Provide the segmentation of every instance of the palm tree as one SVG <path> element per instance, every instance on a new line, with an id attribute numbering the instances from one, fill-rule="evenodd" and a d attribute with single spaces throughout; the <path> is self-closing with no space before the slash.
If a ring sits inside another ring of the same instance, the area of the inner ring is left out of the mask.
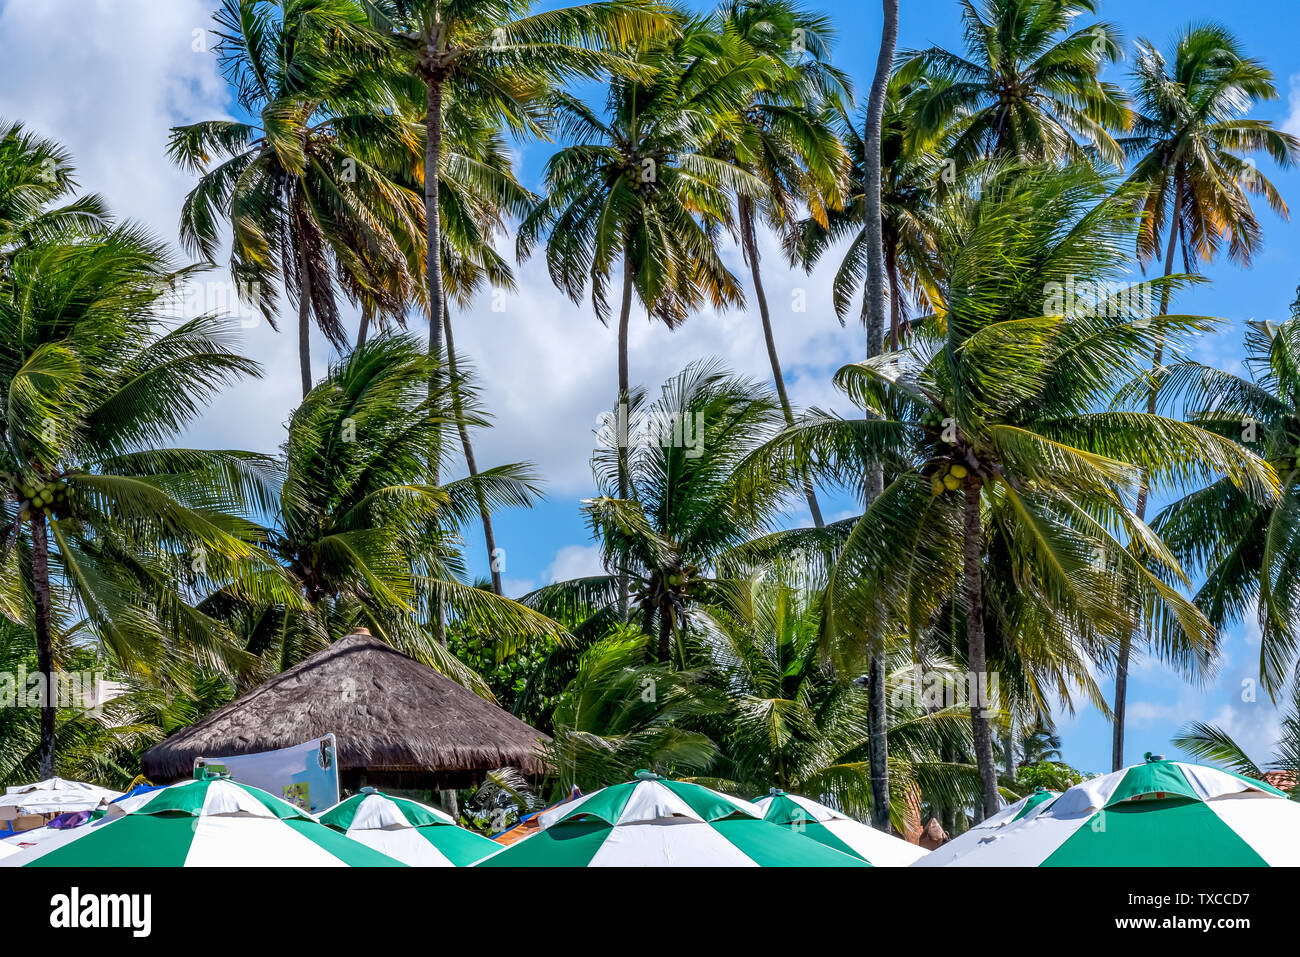
<path id="1" fill-rule="evenodd" d="M 1107 185 L 1087 167 L 995 173 L 973 194 L 952 197 L 942 214 L 944 319 L 926 320 L 907 349 L 844 368 L 837 379 L 869 416 L 858 420 L 814 417 L 764 446 L 744 467 L 764 481 L 775 470 L 789 480 L 810 465 L 829 478 L 855 482 L 880 464 L 892 481 L 869 505 L 841 550 L 828 590 L 828 633 L 856 643 L 893 626 L 919 635 L 950 595 L 956 599 L 965 626 L 967 666 L 975 683 L 987 678 L 985 555 L 989 536 L 1006 538 L 1022 597 L 1043 607 L 1036 619 L 1056 619 L 1114 643 L 1144 608 L 1151 613 L 1164 644 L 1202 662 L 1212 651 L 1212 630 L 1201 614 L 1166 581 L 1184 581 L 1175 559 L 1126 505 L 1142 468 L 1159 481 L 1226 475 L 1257 501 L 1275 495 L 1276 477 L 1269 467 L 1231 441 L 1195 426 L 1149 414 L 1094 410 L 1141 370 L 1158 340 L 1182 341 L 1211 322 L 1193 317 L 1153 316 L 1133 297 L 1106 297 L 1089 310 L 1050 301 L 1067 280 L 1115 283 L 1126 265 L 1118 242 L 1134 228 L 1128 197 L 1107 195 Z M 988 712 L 997 708 L 977 687 L 969 710 L 986 816 L 997 809 L 997 785 Z"/>
<path id="2" fill-rule="evenodd" d="M 735 123 L 760 64 L 740 65 L 706 21 L 689 23 L 680 38 L 638 51 L 638 62 L 655 71 L 651 80 L 615 78 L 608 96 L 604 119 L 579 99 L 561 93 L 552 104 L 559 128 L 570 142 L 548 160 L 543 198 L 519 227 L 518 248 L 524 259 L 544 240 L 547 265 L 556 284 L 577 303 L 590 284 L 593 306 L 602 322 L 610 312 L 607 293 L 614 266 L 621 257 L 623 270 L 619 317 L 619 393 L 625 400 L 631 389 L 628 371 L 627 332 L 634 293 L 650 315 L 673 329 L 706 300 L 719 308 L 742 300 L 739 282 L 723 263 L 715 244 L 715 226 L 730 222 L 729 192 L 761 196 L 762 184 L 756 177 L 709 154 L 709 147 Z"/>
<path id="3" fill-rule="evenodd" d="M 443 127 L 447 106 L 464 99 L 466 107 L 516 132 L 544 133 L 539 118 L 539 102 L 555 83 L 574 77 L 596 77 L 626 67 L 622 55 L 611 51 L 659 34 L 669 25 L 658 8 L 640 0 L 610 0 L 528 15 L 532 0 L 362 0 L 373 27 L 396 48 L 409 76 L 423 87 L 425 127 L 424 188 L 426 273 L 430 355 L 439 356 L 443 353 L 443 289 L 440 184 Z"/>
<path id="4" fill-rule="evenodd" d="M 507 145 L 502 136 L 479 116 L 465 114 L 454 106 L 447 110 L 447 138 L 439 193 L 442 224 L 444 294 L 466 307 L 484 286 L 508 290 L 515 289 L 515 277 L 508 263 L 494 250 L 491 240 L 504 231 L 508 217 L 522 218 L 537 198 L 516 179 Z M 448 371 L 452 388 L 452 400 L 469 477 L 478 476 L 478 468 L 468 425 L 464 421 L 462 390 L 471 377 L 462 373 L 454 342 L 451 314 L 444 301 L 442 311 Z M 485 498 L 478 503 L 493 590 L 498 596 L 503 594 L 502 576 L 491 512 Z"/>
<path id="5" fill-rule="evenodd" d="M 742 123 L 733 129 L 738 138 L 717 144 L 716 153 L 762 181 L 764 190 L 760 196 L 737 195 L 735 218 L 744 257 L 749 266 L 775 387 L 788 426 L 795 422 L 776 348 L 770 311 L 761 273 L 757 228 L 761 220 L 780 235 L 788 249 L 798 244 L 800 204 L 810 206 L 814 220 L 825 227 L 828 213 L 842 204 L 848 158 L 828 119 L 831 106 L 850 91 L 849 80 L 828 63 L 834 27 L 825 16 L 811 13 L 791 0 L 729 0 L 714 11 L 720 30 L 738 41 L 748 57 L 764 64 L 763 74 L 750 88 Z M 815 525 L 821 527 L 825 524 L 811 483 L 803 490 Z"/>
<path id="6" fill-rule="evenodd" d="M 634 390 L 629 407 L 631 446 L 627 451 L 628 496 L 613 497 L 622 473 L 622 452 L 609 425 L 592 463 L 600 495 L 583 504 L 590 526 L 602 545 L 605 566 L 615 573 L 553 584 L 526 596 L 525 601 L 564 621 L 585 609 L 590 609 L 583 632 L 601 634 L 621 615 L 620 571 L 627 569 L 633 602 L 644 632 L 657 636 L 657 661 L 686 667 L 685 631 L 694 620 L 705 621 L 727 586 L 728 575 L 721 570 L 731 552 L 768 527 L 781 506 L 781 489 L 749 489 L 743 498 L 735 481 L 734 467 L 775 432 L 781 417 L 774 395 L 751 381 L 729 375 L 713 363 L 696 363 L 665 384 L 659 401 L 646 405 L 643 394 Z"/>
<path id="7" fill-rule="evenodd" d="M 231 515 L 264 500 L 263 458 L 246 453 L 165 448 L 199 413 L 206 399 L 228 383 L 259 372 L 257 365 L 230 350 L 231 326 L 214 316 L 175 323 L 169 288 L 189 276 L 172 268 L 162 244 L 135 227 L 120 226 L 22 246 L 12 254 L 0 291 L 0 382 L 9 398 L 3 416 L 3 514 L 0 529 L 4 552 L 19 564 L 12 586 L 25 593 L 6 613 L 32 625 L 40 674 L 47 690 L 41 716 L 39 764 L 43 776 L 54 772 L 56 655 L 77 615 L 124 670 L 182 651 L 225 666 L 232 663 L 228 630 L 191 606 L 191 590 L 214 575 L 231 575 L 237 594 L 266 596 L 280 593 L 283 584 L 269 557 L 256 548 L 256 527 Z"/>
<path id="8" fill-rule="evenodd" d="M 1127 130 L 1130 118 L 1122 89 L 1099 79 L 1100 68 L 1122 55 L 1119 31 L 1106 21 L 1074 28 L 1078 16 L 1097 13 L 1093 0 L 961 0 L 965 45 L 964 55 L 936 47 L 904 54 L 901 70 L 904 83 L 925 75 L 932 80 L 917 109 L 914 133 L 924 141 L 943 138 L 945 152 L 960 169 L 991 153 L 1028 162 L 1082 158 L 1090 149 L 1106 162 L 1119 164 L 1123 154 L 1108 130 Z"/>
<path id="9" fill-rule="evenodd" d="M 1226 236 L 1231 259 L 1248 266 L 1260 244 L 1261 230 L 1250 201 L 1250 195 L 1263 196 L 1274 211 L 1285 218 L 1288 209 L 1274 185 L 1241 154 L 1264 152 L 1285 168 L 1291 165 L 1300 149 L 1300 141 L 1263 120 L 1247 118 L 1257 102 L 1278 98 L 1272 74 L 1261 62 L 1245 57 L 1236 38 L 1222 26 L 1207 24 L 1189 28 L 1176 42 L 1171 73 L 1167 61 L 1148 41 L 1141 42 L 1134 76 L 1138 115 L 1132 137 L 1124 142 L 1125 148 L 1141 153 L 1129 181 L 1141 187 L 1142 224 L 1137 239 L 1138 255 L 1145 264 L 1163 251 L 1164 277 L 1172 276 L 1179 247 L 1183 252 L 1184 272 L 1192 272 L 1195 260 L 1212 261 Z M 1117 771 L 1123 764 L 1127 680 L 1132 641 L 1126 639 L 1119 651 L 1116 667 L 1112 766 Z M 1149 493 L 1144 486 L 1140 491 L 1136 513 L 1144 519 Z M 1147 412 L 1155 412 L 1157 397 L 1154 387 L 1147 393 Z M 1168 311 L 1170 286 L 1163 287 L 1160 312 Z M 1159 370 L 1164 349 L 1157 347 L 1152 369 Z"/>
<path id="10" fill-rule="evenodd" d="M 604 119 L 579 98 L 559 93 L 551 105 L 560 129 L 569 143 L 548 160 L 543 198 L 519 227 L 517 243 L 520 259 L 527 258 L 543 238 L 550 277 L 576 304 L 589 284 L 596 316 L 605 322 L 610 311 L 607 295 L 614 268 L 621 258 L 622 280 L 618 316 L 618 404 L 627 408 L 631 394 L 628 351 L 628 331 L 634 294 L 651 317 L 674 329 L 707 300 L 717 309 L 743 301 L 740 283 L 725 265 L 717 247 L 718 227 L 730 224 L 730 196 L 762 194 L 759 178 L 714 156 L 709 148 L 739 123 L 752 84 L 762 74 L 762 61 L 741 56 L 734 37 L 719 36 L 707 21 L 691 21 L 678 37 L 638 50 L 636 63 L 653 72 L 650 79 L 615 77 L 608 94 Z M 615 493 L 622 500 L 631 492 L 625 449 Z M 621 576 L 620 609 L 627 614 L 627 577 Z"/>
<path id="11" fill-rule="evenodd" d="M 233 234 L 230 269 L 241 296 L 252 298 L 274 328 L 278 283 L 298 303 L 298 344 L 303 395 L 312 388 L 309 338 L 313 322 L 336 349 L 345 348 L 348 336 L 339 316 L 338 286 L 358 301 L 367 317 L 377 311 L 399 318 L 405 310 L 410 281 L 411 236 L 419 231 L 420 197 L 404 185 L 419 158 L 419 128 L 401 117 L 384 82 L 383 50 L 353 0 L 224 0 L 216 16 L 219 40 L 216 50 L 223 72 L 235 88 L 238 105 L 254 119 L 207 121 L 173 129 L 169 150 L 172 161 L 201 176 L 182 210 L 182 236 L 187 248 L 211 261 L 217 249 L 219 221 L 229 220 Z"/>
<path id="12" fill-rule="evenodd" d="M 1035 764 L 1045 761 L 1056 761 L 1062 757 L 1062 741 L 1050 719 L 1040 715 L 1034 723 L 1023 728 L 1020 737 L 1021 764 Z"/>
<path id="13" fill-rule="evenodd" d="M 910 132 L 921 83 L 904 84 L 895 77 L 888 88 L 882 132 L 881 195 L 882 217 L 881 228 L 890 311 L 886 347 L 892 350 L 901 346 L 909 318 L 909 300 L 923 311 L 938 309 L 936 270 L 939 258 L 935 246 L 933 217 L 944 170 L 942 157 L 933 150 L 921 147 Z M 864 324 L 869 298 L 864 287 L 867 244 L 865 178 L 866 147 L 860 131 L 866 126 L 865 112 L 855 118 L 841 117 L 836 127 L 851 159 L 849 195 L 842 209 L 829 210 L 825 225 L 808 218 L 802 223 L 798 257 L 808 271 L 834 243 L 849 241 L 833 282 L 833 303 L 842 324 L 857 302 Z"/>
<path id="14" fill-rule="evenodd" d="M 961 806 L 978 797 L 978 777 L 973 766 L 945 758 L 945 752 L 969 752 L 969 725 L 962 707 L 922 708 L 914 669 L 897 655 L 888 668 L 884 695 L 891 789 L 882 808 L 871 763 L 872 697 L 866 681 L 838 669 L 824 652 L 820 619 L 824 605 L 820 574 L 813 568 L 787 562 L 770 565 L 730 589 L 728 602 L 714 614 L 707 637 L 696 644 L 702 665 L 718 674 L 730 706 L 701 726 L 719 741 L 724 754 L 710 772 L 740 794 L 755 794 L 771 786 L 821 799 L 831 799 L 848 814 L 884 820 L 884 828 L 903 828 L 908 808 L 922 799 Z M 937 659 L 930 664 L 938 672 L 948 667 Z"/>
<path id="15" fill-rule="evenodd" d="M 866 329 L 866 357 L 878 356 L 884 350 L 885 298 L 885 271 L 881 195 L 882 134 L 885 102 L 897 40 L 899 15 L 898 0 L 882 0 L 884 22 L 876 67 L 866 109 L 864 132 L 864 219 L 866 270 L 864 317 Z M 884 708 L 885 674 L 883 635 L 872 636 L 873 653 L 868 662 L 868 689 L 872 699 L 870 755 L 873 783 L 873 804 L 876 809 L 875 826 L 883 831 L 889 828 L 884 806 L 889 796 L 888 763 Z M 870 471 L 867 492 L 868 501 L 883 490 L 883 466 Z"/>
<path id="16" fill-rule="evenodd" d="M 69 199 L 76 186 L 75 175 L 68 153 L 61 145 L 28 132 L 21 123 L 0 121 L 0 279 L 11 255 L 23 246 L 42 239 L 65 237 L 71 231 L 83 228 L 94 229 L 102 226 L 107 219 L 107 211 L 101 199 L 93 194 Z"/>
<path id="17" fill-rule="evenodd" d="M 705 671 L 679 670 L 653 660 L 653 637 L 621 622 L 607 635 L 585 649 L 578 660 L 575 675 L 558 698 L 552 715 L 553 737 L 546 750 L 558 773 L 558 790 L 567 795 L 574 786 L 588 791 L 631 776 L 639 768 L 677 775 L 704 773 L 717 759 L 718 747 L 706 734 L 692 728 L 707 716 L 725 710 L 726 702 L 710 685 Z"/>
<path id="18" fill-rule="evenodd" d="M 1188 420 L 1256 451 L 1279 473 L 1283 492 L 1275 502 L 1257 502 L 1241 496 L 1230 482 L 1219 480 L 1170 504 L 1152 522 L 1181 561 L 1205 574 L 1204 583 L 1193 598 L 1216 627 L 1227 628 L 1253 611 L 1261 629 L 1259 672 L 1262 684 L 1272 697 L 1284 686 L 1300 643 L 1296 622 L 1300 604 L 1300 581 L 1296 575 L 1296 539 L 1291 533 L 1300 503 L 1300 474 L 1296 467 L 1300 436 L 1300 298 L 1292 319 L 1281 324 L 1251 323 L 1246 332 L 1246 375 L 1239 376 L 1185 359 L 1164 365 L 1152 379 L 1163 405 L 1176 404 Z"/>
<path id="19" fill-rule="evenodd" d="M 413 339 L 382 333 L 335 364 L 291 417 L 282 457 L 276 466 L 277 489 L 263 513 L 272 518 L 264 533 L 269 549 L 286 568 L 301 601 L 298 606 L 244 599 L 223 585 L 204 599 L 203 608 L 233 623 L 244 639 L 244 647 L 277 672 L 362 624 L 384 640 L 486 695 L 486 686 L 439 643 L 430 617 L 439 604 L 460 615 L 471 627 L 491 632 L 505 647 L 529 634 L 558 639 L 565 633 L 556 623 L 520 604 L 466 584 L 453 530 L 475 513 L 480 496 L 494 507 L 527 506 L 538 492 L 531 469 L 516 464 L 484 470 L 475 478 L 433 486 L 424 481 L 429 457 L 444 445 L 437 433 L 454 427 L 449 384 L 430 397 L 427 386 L 433 360 Z"/>

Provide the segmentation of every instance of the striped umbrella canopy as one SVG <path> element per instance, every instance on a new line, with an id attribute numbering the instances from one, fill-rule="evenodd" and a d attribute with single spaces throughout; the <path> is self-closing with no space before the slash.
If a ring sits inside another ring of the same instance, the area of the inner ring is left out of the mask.
<path id="1" fill-rule="evenodd" d="M 1037 787 L 1034 792 L 1003 808 L 990 817 L 972 827 L 971 830 L 982 829 L 986 830 L 1000 828 L 1041 812 L 1056 798 L 1060 796 L 1060 792 Z"/>
<path id="2" fill-rule="evenodd" d="M 122 792 L 87 783 L 54 777 L 38 782 L 7 787 L 0 799 L 0 807 L 16 807 L 21 814 L 43 814 L 92 809 L 120 797 Z"/>
<path id="3" fill-rule="evenodd" d="M 1013 820 L 1004 820 L 999 826 L 974 828 L 930 853 L 912 866 L 1099 866 L 1113 867 L 1260 866 L 1300 866 L 1300 803 L 1289 801 L 1284 793 L 1266 783 L 1207 766 L 1170 760 L 1148 754 L 1144 763 L 1078 784 L 1054 799 L 1048 794 Z"/>
<path id="4" fill-rule="evenodd" d="M 111 806 L 99 821 L 66 831 L 0 860 L 0 867 L 301 866 L 404 866 L 398 861 L 323 826 L 299 808 L 268 793 L 218 776 L 209 776 L 128 798 Z"/>
<path id="5" fill-rule="evenodd" d="M 897 867 L 907 866 L 927 853 L 925 849 L 861 823 L 834 809 L 802 796 L 788 794 L 775 788 L 770 794 L 757 799 L 753 803 L 764 812 L 764 819 L 839 851 L 859 858 L 874 866 Z"/>
<path id="6" fill-rule="evenodd" d="M 539 831 L 474 866 L 575 867 L 622 866 L 665 867 L 714 866 L 808 866 L 812 867 L 867 866 L 862 860 L 791 833 L 788 829 L 764 821 L 762 811 L 753 804 L 717 792 L 700 785 L 664 779 L 641 770 L 634 781 L 601 789 L 541 815 Z"/>
<path id="7" fill-rule="evenodd" d="M 372 788 L 363 788 L 361 792 L 348 798 L 317 816 L 318 821 L 356 841 L 412 866 L 437 867 L 461 867 L 469 865 L 501 849 L 496 842 L 457 825 L 450 815 L 412 800 L 387 795 Z"/>

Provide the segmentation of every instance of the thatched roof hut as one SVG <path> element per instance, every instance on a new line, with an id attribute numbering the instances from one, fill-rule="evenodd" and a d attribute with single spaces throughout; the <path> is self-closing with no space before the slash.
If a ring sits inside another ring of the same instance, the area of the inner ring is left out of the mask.
<path id="1" fill-rule="evenodd" d="M 146 751 L 143 756 L 144 775 L 158 783 L 190 776 L 195 758 L 239 755 L 282 748 L 331 733 L 336 735 L 340 780 L 345 789 L 367 784 L 392 789 L 443 789 L 471 786 L 488 770 L 511 766 L 528 775 L 540 775 L 548 770 L 537 749 L 548 737 L 481 697 L 361 630 L 340 640 Z"/>

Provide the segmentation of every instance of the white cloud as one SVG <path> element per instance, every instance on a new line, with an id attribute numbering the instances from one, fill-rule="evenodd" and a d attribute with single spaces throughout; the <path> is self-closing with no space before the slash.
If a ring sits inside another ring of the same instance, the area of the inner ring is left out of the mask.
<path id="1" fill-rule="evenodd" d="M 226 116 L 227 89 L 210 52 L 194 51 L 195 33 L 209 25 L 213 4 L 204 0 L 94 0 L 46 0 L 40 3 L 0 0 L 0 116 L 22 120 L 39 133 L 61 140 L 72 151 L 83 188 L 104 193 L 119 215 L 144 221 L 174 242 L 181 200 L 192 184 L 190 175 L 171 166 L 164 155 L 170 128 L 175 124 Z"/>
<path id="2" fill-rule="evenodd" d="M 1180 716 L 1180 710 L 1177 706 L 1145 701 L 1131 701 L 1126 708 L 1126 724 L 1131 727 L 1140 727 L 1147 726 L 1161 722 L 1178 720 Z"/>
<path id="3" fill-rule="evenodd" d="M 598 545 L 571 544 L 560 548 L 552 561 L 543 572 L 543 579 L 550 583 L 606 574 L 601 562 L 601 551 Z"/>
<path id="4" fill-rule="evenodd" d="M 481 297 L 470 310 L 454 314 L 457 348 L 474 358 L 486 407 L 495 416 L 496 428 L 478 438 L 483 462 L 530 460 L 539 465 L 554 494 L 583 494 L 591 485 L 589 462 L 599 413 L 612 405 L 616 382 L 616 328 L 599 324 L 588 300 L 576 306 L 553 287 L 540 256 L 518 268 L 520 292 L 504 299 L 504 312 L 493 312 L 490 297 Z M 830 384 L 830 372 L 856 357 L 854 346 L 860 337 L 839 327 L 829 300 L 831 262 L 811 278 L 784 265 L 774 239 L 765 236 L 764 273 L 778 346 L 793 400 L 798 406 L 844 407 L 843 400 Z M 631 379 L 653 390 L 694 359 L 717 356 L 735 371 L 769 382 L 771 374 L 757 311 L 700 312 L 675 332 L 647 321 L 644 310 L 634 307 L 629 333 Z M 795 289 L 807 290 L 807 312 L 792 310 Z M 729 266 L 743 277 L 749 276 L 733 252 Z"/>
<path id="5" fill-rule="evenodd" d="M 1255 763 L 1267 766 L 1271 762 L 1275 747 L 1281 735 L 1281 714 L 1269 704 L 1262 700 L 1257 702 L 1232 702 L 1225 705 L 1205 722 L 1225 731 L 1245 752 Z"/>
<path id="6" fill-rule="evenodd" d="M 509 597 L 517 598 L 527 594 L 534 590 L 539 586 L 531 579 L 516 579 L 507 577 L 502 579 L 502 586 L 503 594 Z"/>
<path id="7" fill-rule="evenodd" d="M 1293 135 L 1300 136 L 1300 74 L 1294 74 L 1290 76 L 1289 103 L 1289 111 L 1282 124 L 1282 128 Z"/>

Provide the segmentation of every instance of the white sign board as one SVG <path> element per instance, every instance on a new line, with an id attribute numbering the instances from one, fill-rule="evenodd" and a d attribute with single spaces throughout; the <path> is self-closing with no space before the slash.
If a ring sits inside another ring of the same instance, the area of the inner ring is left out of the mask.
<path id="1" fill-rule="evenodd" d="M 236 782 L 259 788 L 315 814 L 325 810 L 340 802 L 340 793 L 334 734 L 282 749 L 244 755 L 221 757 L 200 757 L 195 759 L 195 769 L 204 768 L 211 772 L 226 772 Z"/>

